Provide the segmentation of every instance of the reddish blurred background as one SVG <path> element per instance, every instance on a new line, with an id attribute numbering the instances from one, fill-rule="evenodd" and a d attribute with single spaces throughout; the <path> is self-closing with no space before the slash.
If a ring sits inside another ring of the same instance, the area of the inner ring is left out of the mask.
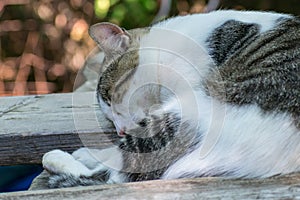
<path id="1" fill-rule="evenodd" d="M 242 0 L 198 0 L 194 1 L 184 0 L 173 1 L 169 0 L 91 0 L 71 0 L 67 1 L 51 0 L 42 0 L 38 1 L 30 0 L 0 0 L 0 96 L 17 95 L 40 94 L 59 92 L 72 92 L 75 79 L 77 73 L 83 66 L 87 55 L 94 49 L 96 45 L 90 38 L 87 31 L 90 24 L 103 21 L 109 21 L 124 27 L 128 29 L 138 27 L 146 26 L 153 22 L 169 16 L 180 15 L 184 15 L 189 13 L 204 12 L 220 8 L 230 9 L 228 8 L 240 9 L 271 10 L 296 14 L 300 13 L 299 0 Z"/>

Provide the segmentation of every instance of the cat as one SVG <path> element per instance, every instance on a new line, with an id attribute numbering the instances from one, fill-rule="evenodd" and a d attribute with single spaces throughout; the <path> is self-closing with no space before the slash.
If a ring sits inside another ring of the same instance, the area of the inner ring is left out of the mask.
<path id="1" fill-rule="evenodd" d="M 90 35 L 98 44 L 105 55 L 96 92 L 101 109 L 114 124 L 120 139 L 116 146 L 102 150 L 82 148 L 71 154 L 58 150 L 50 151 L 43 156 L 43 167 L 52 173 L 49 181 L 49 188 L 82 185 L 92 185 L 110 183 L 120 183 L 146 180 L 188 178 L 210 176 L 218 176 L 234 178 L 262 178 L 300 171 L 300 23 L 300 19 L 291 15 L 268 12 L 221 10 L 204 14 L 196 14 L 171 18 L 148 27 L 128 31 L 110 23 L 99 23 L 90 27 Z"/>

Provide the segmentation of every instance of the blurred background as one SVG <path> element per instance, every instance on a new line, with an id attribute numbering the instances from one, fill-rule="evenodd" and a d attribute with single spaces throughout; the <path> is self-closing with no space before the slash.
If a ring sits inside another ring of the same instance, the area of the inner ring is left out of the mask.
<path id="1" fill-rule="evenodd" d="M 87 33 L 88 27 L 92 24 L 103 21 L 108 21 L 119 25 L 127 29 L 139 27 L 143 27 L 167 17 L 178 15 L 185 15 L 189 13 L 209 12 L 209 11 L 222 8 L 226 9 L 269 10 L 294 14 L 298 15 L 300 12 L 299 0 L 197 0 L 193 1 L 189 0 L 97 0 L 70 0 L 66 1 L 52 0 L 0 0 L 0 96 L 22 95 L 56 93 L 61 92 L 72 92 L 74 88 L 73 84 L 78 71 L 81 69 L 87 56 L 96 45 L 90 38 Z"/>
<path id="2" fill-rule="evenodd" d="M 108 21 L 117 24 L 127 29 L 147 26 L 158 21 L 168 17 L 193 13 L 207 12 L 218 9 L 259 10 L 267 10 L 300 15 L 300 0 L 193 0 L 112 0 L 70 0 L 66 1 L 54 0 L 0 0 L 0 96 L 24 95 L 69 92 L 73 91 L 76 76 L 85 63 L 85 59 L 96 46 L 87 33 L 89 25 L 99 22 Z M 8 166 L 0 168 L 0 192 L 26 190 L 34 177 L 42 171 L 42 166 Z"/>

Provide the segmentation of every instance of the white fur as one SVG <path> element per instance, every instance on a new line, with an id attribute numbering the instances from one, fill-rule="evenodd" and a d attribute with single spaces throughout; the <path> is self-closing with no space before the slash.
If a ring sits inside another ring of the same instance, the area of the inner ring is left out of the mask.
<path id="1" fill-rule="evenodd" d="M 105 115 L 105 118 L 106 116 L 109 120 L 113 121 L 113 114 L 111 109 L 112 108 L 108 106 L 100 96 L 99 98 L 99 102 L 101 109 Z"/>
<path id="2" fill-rule="evenodd" d="M 107 183 L 120 183 L 126 181 L 126 177 L 118 173 L 122 168 L 123 164 L 121 151 L 115 147 L 104 149 L 102 150 L 85 148 L 81 148 L 72 153 L 72 155 L 66 152 L 59 150 L 53 150 L 45 154 L 42 159 L 43 167 L 47 170 L 52 173 L 59 174 L 64 174 L 71 175 L 78 178 L 81 176 L 85 176 L 87 177 L 91 176 L 95 173 L 103 171 L 109 171 L 110 176 Z"/>
<path id="3" fill-rule="evenodd" d="M 42 160 L 43 166 L 45 169 L 51 172 L 58 174 L 68 174 L 72 175 L 76 177 L 83 175 L 91 176 L 92 175 L 94 171 L 91 170 L 85 166 L 85 165 L 78 161 L 74 159 L 71 155 L 66 152 L 59 150 L 54 150 L 49 152 L 44 155 Z"/>
<path id="4" fill-rule="evenodd" d="M 260 31 L 264 32 L 274 27 L 276 20 L 282 17 L 289 18 L 289 15 L 275 13 L 265 12 L 220 10 L 220 11 L 211 12 L 206 14 L 197 14 L 173 18 L 154 25 L 148 34 L 141 39 L 140 46 L 141 44 L 139 67 L 150 65 L 157 73 L 156 78 L 150 80 L 158 82 L 161 81 L 158 76 L 165 73 L 156 68 L 162 68 L 160 65 L 172 68 L 173 72 L 188 78 L 191 84 L 197 84 L 199 77 L 205 77 L 213 62 L 208 54 L 207 40 L 214 29 L 229 20 L 234 20 L 246 23 L 255 23 L 260 25 Z M 138 76 L 145 81 L 145 77 L 149 77 L 149 70 L 145 70 Z M 167 74 L 165 82 L 167 82 L 175 74 Z M 173 84 L 177 81 L 171 80 Z M 170 71 L 165 70 L 169 73 Z"/>
<path id="5" fill-rule="evenodd" d="M 229 176 L 238 177 L 266 177 L 278 174 L 284 174 L 300 170 L 300 132 L 294 125 L 290 116 L 284 113 L 276 114 L 263 114 L 261 110 L 256 105 L 239 107 L 239 106 L 226 105 L 224 114 L 224 108 L 222 104 L 213 104 L 206 100 L 208 98 L 198 97 L 204 101 L 199 101 L 199 113 L 200 123 L 198 129 L 202 129 L 199 133 L 204 133 L 204 138 L 213 136 L 217 133 L 216 139 L 211 141 L 206 138 L 202 142 L 192 153 L 188 154 L 179 160 L 168 169 L 163 176 L 164 179 L 178 178 L 184 175 L 192 177 L 200 176 L 223 175 L 224 172 L 228 172 Z M 219 121 L 211 121 L 213 115 L 221 117 Z M 206 142 L 210 142 L 209 149 L 202 149 Z M 212 110 L 215 112 L 222 111 L 219 113 L 213 113 Z M 222 123 L 221 127 L 218 123 Z"/>
<path id="6" fill-rule="evenodd" d="M 189 37 L 194 39 L 198 43 L 202 46 L 205 46 L 205 42 L 210 33 L 217 27 L 221 25 L 225 22 L 229 20 L 233 20 L 240 21 L 246 23 L 255 23 L 261 25 L 261 32 L 264 32 L 274 27 L 276 20 L 282 17 L 288 18 L 292 17 L 290 15 L 277 13 L 254 11 L 242 11 L 224 10 L 220 10 L 204 14 L 197 14 L 172 18 L 155 25 L 155 27 L 167 29 L 179 32 L 180 34 L 184 34 Z"/>

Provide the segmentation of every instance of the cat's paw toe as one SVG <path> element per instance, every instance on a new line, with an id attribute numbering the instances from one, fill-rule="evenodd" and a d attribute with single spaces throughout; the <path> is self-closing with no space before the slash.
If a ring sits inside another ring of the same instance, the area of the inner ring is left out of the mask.
<path id="1" fill-rule="evenodd" d="M 42 160 L 43 166 L 45 169 L 51 173 L 58 174 L 69 174 L 75 176 L 85 175 L 89 175 L 90 173 L 89 169 L 86 168 L 83 164 L 76 160 L 74 158 L 72 155 L 66 152 L 59 150 L 54 150 L 49 152 L 44 155 Z"/>

